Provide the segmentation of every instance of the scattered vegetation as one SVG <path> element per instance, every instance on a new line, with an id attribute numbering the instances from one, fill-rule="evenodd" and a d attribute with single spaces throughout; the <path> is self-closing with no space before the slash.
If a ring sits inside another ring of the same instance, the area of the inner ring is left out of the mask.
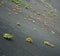
<path id="1" fill-rule="evenodd" d="M 53 9 L 51 10 L 47 13 L 47 15 L 48 17 L 52 15 L 51 14 L 56 10 Z"/>
<path id="2" fill-rule="evenodd" d="M 3 1 L 0 2 L 0 7 L 6 3 Z"/>
<path id="3" fill-rule="evenodd" d="M 23 3 L 23 1 L 21 0 L 11 0 L 11 2 L 13 2 L 17 5 L 22 5 Z"/>

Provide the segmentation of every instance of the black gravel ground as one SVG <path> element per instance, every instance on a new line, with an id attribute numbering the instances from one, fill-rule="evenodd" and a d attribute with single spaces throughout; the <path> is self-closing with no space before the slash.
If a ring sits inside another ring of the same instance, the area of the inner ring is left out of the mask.
<path id="1" fill-rule="evenodd" d="M 45 0 L 45 2 L 50 4 L 55 10 L 53 14 L 51 14 L 51 15 L 47 20 L 43 14 L 47 15 L 45 14 L 48 13 L 50 10 L 50 8 L 43 7 L 45 6 L 44 5 L 41 0 L 23 0 L 23 5 L 19 6 L 19 8 L 17 8 L 15 3 L 11 2 L 10 0 L 0 0 L 0 4 L 1 2 L 2 1 L 4 2 L 3 5 L 0 6 L 0 56 L 60 56 L 60 16 L 59 18 L 60 14 L 60 0 Z M 9 33 L 13 35 L 13 37 L 14 35 L 13 40 L 10 41 L 3 38 L 3 34 L 5 33 Z M 55 46 L 56 47 L 52 48 L 48 46 L 44 45 L 44 43 L 42 43 L 46 40 L 54 44 Z M 33 40 L 33 44 L 28 43 L 24 40 L 28 37 L 31 37 Z M 27 2 L 29 5 L 29 7 L 32 6 L 32 8 L 26 9 L 24 7 Z M 16 24 L 18 21 L 21 25 L 22 26 L 17 26 Z M 38 10 L 40 12 L 41 13 L 37 15 Z M 59 16 L 54 16 L 54 14 L 56 14 Z M 37 19 L 38 17 L 39 19 L 39 20 Z M 16 6 L 16 10 L 15 8 Z M 46 23 L 47 21 L 47 25 Z"/>

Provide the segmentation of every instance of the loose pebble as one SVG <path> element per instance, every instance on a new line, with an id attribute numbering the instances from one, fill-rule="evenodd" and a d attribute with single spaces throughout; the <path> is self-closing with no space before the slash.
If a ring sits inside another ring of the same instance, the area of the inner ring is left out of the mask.
<path id="1" fill-rule="evenodd" d="M 33 28 L 33 30 L 37 30 L 37 28 Z"/>
<path id="2" fill-rule="evenodd" d="M 33 43 L 33 41 L 31 37 L 27 37 L 29 38 L 26 38 L 26 42 Z"/>
<path id="3" fill-rule="evenodd" d="M 14 13 L 17 15 L 20 13 L 16 12 Z"/>
<path id="4" fill-rule="evenodd" d="M 55 45 L 47 41 L 44 41 L 44 44 L 48 46 L 53 48 L 54 46 L 55 48 Z"/>
<path id="5" fill-rule="evenodd" d="M 55 32 L 53 31 L 50 32 L 53 34 L 55 34 Z"/>
<path id="6" fill-rule="evenodd" d="M 5 39 L 12 39 L 14 37 L 12 35 L 8 33 L 4 33 L 3 36 Z"/>
<path id="7" fill-rule="evenodd" d="M 34 20 L 31 22 L 35 23 L 35 20 Z"/>
<path id="8" fill-rule="evenodd" d="M 17 24 L 16 22 L 17 26 L 21 26 L 21 25 L 18 21 Z"/>

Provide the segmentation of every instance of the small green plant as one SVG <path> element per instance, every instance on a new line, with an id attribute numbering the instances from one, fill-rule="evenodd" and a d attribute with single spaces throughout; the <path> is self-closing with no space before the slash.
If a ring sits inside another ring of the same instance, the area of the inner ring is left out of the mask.
<path id="1" fill-rule="evenodd" d="M 11 0 L 11 2 L 13 2 L 17 5 L 22 5 L 23 3 L 23 1 L 21 0 Z"/>
<path id="2" fill-rule="evenodd" d="M 26 4 L 25 7 L 25 9 L 29 9 L 30 8 L 28 4 Z"/>
<path id="3" fill-rule="evenodd" d="M 54 9 L 51 10 L 47 13 L 48 17 L 52 15 L 53 12 L 54 14 Z"/>

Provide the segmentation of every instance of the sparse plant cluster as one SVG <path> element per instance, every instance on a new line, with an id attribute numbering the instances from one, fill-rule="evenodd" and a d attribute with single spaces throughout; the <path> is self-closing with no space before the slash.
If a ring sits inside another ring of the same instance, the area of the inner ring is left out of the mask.
<path id="1" fill-rule="evenodd" d="M 11 0 L 11 2 L 13 2 L 17 5 L 22 5 L 23 3 L 23 1 L 21 0 Z"/>

